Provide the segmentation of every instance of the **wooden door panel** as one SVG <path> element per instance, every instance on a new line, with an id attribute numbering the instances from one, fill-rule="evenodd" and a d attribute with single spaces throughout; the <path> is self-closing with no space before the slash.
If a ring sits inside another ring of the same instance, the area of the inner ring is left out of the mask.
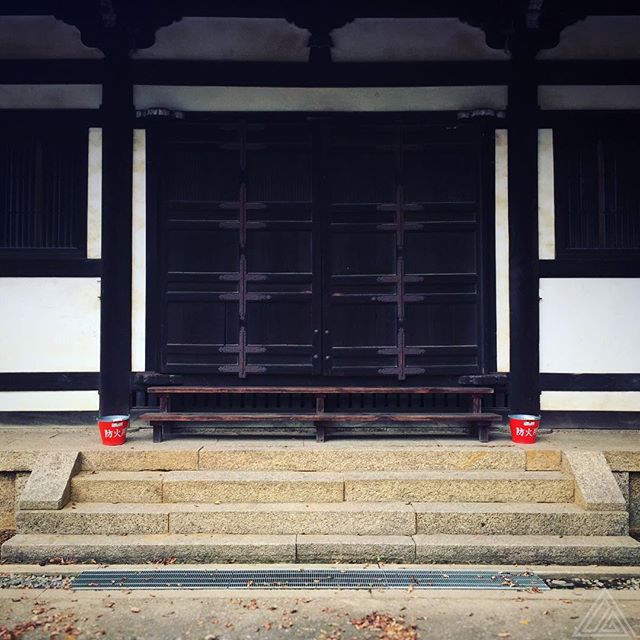
<path id="1" fill-rule="evenodd" d="M 424 225 L 423 230 L 407 232 L 405 238 L 406 274 L 434 274 L 445 273 L 456 274 L 477 273 L 477 245 L 476 230 L 474 226 L 467 231 L 453 231 L 429 228 L 436 225 Z"/>
<path id="2" fill-rule="evenodd" d="M 167 268 L 170 273 L 223 273 L 236 271 L 239 259 L 239 248 L 235 237 L 237 233 L 220 228 L 218 221 L 213 224 L 192 222 L 188 223 L 178 223 L 171 221 L 169 228 L 171 237 L 167 250 Z"/>
<path id="3" fill-rule="evenodd" d="M 169 201 L 190 202 L 220 202 L 230 200 L 237 196 L 237 190 L 239 175 L 239 166 L 234 153 L 213 147 L 203 142 L 199 145 L 181 144 L 172 145 L 168 151 L 166 177 L 166 197 Z"/>
<path id="4" fill-rule="evenodd" d="M 453 203 L 476 202 L 478 189 L 477 180 L 478 163 L 477 152 L 471 145 L 444 143 L 427 144 L 419 151 L 407 151 L 404 158 L 404 179 L 405 193 L 408 201 L 430 203 Z"/>
<path id="5" fill-rule="evenodd" d="M 343 203 L 348 204 L 374 203 L 390 201 L 393 197 L 395 188 L 393 156 L 389 153 L 370 148 L 362 149 L 343 149 L 338 153 L 333 153 L 329 156 L 331 201 L 335 204 Z"/>
<path id="6" fill-rule="evenodd" d="M 296 230 L 291 223 L 288 229 L 268 229 L 256 231 L 247 231 L 247 266 L 250 273 L 285 273 L 306 274 L 309 280 L 311 279 L 312 245 L 311 229 Z"/>
<path id="7" fill-rule="evenodd" d="M 168 142 L 164 149 L 165 176 L 163 198 L 164 277 L 163 370 L 177 373 L 194 371 L 231 374 L 243 377 L 251 373 L 279 373 L 291 368 L 311 372 L 319 366 L 314 329 L 311 217 L 312 166 L 308 131 L 299 127 L 268 126 L 240 122 L 203 129 L 186 128 L 178 138 Z"/>
<path id="8" fill-rule="evenodd" d="M 288 149 L 276 150 L 263 149 L 247 153 L 247 193 L 250 200 L 262 202 L 283 202 L 311 202 L 312 176 L 311 157 L 308 149 Z"/>
<path id="9" fill-rule="evenodd" d="M 236 122 L 178 129 L 164 140 L 158 161 L 161 165 L 160 261 L 162 290 L 161 369 L 169 373 L 199 372 L 243 377 L 256 374 L 287 374 L 365 377 L 392 376 L 402 381 L 409 376 L 481 372 L 482 368 L 480 289 L 481 271 L 480 137 L 464 129 L 401 124 L 390 119 L 388 124 L 326 124 L 266 122 Z"/>
<path id="10" fill-rule="evenodd" d="M 331 258 L 330 263 L 332 276 L 360 276 L 390 274 L 394 273 L 396 260 L 395 239 L 391 233 L 372 230 L 359 230 L 357 225 L 352 225 L 352 231 L 342 231 L 339 223 L 332 225 L 332 232 L 330 248 Z"/>
<path id="11" fill-rule="evenodd" d="M 403 381 L 407 376 L 434 373 L 472 373 L 480 370 L 480 312 L 478 285 L 480 276 L 479 233 L 479 148 L 458 131 L 448 135 L 440 129 L 394 125 L 387 127 L 354 127 L 348 131 L 334 131 L 330 137 L 332 170 L 328 179 L 329 206 L 325 232 L 330 250 L 325 260 L 325 324 L 327 328 L 325 370 L 328 375 L 392 375 Z"/>
<path id="12" fill-rule="evenodd" d="M 415 346 L 440 346 L 444 347 L 469 346 L 477 347 L 478 337 L 475 303 L 471 301 L 467 303 L 453 303 L 449 302 L 412 304 L 407 305 L 405 313 L 405 323 L 407 344 Z"/>
<path id="13" fill-rule="evenodd" d="M 238 326 L 236 309 L 230 303 L 194 299 L 188 301 L 180 300 L 170 301 L 167 306 L 168 310 L 167 339 L 169 345 L 213 345 L 220 346 L 228 342 L 233 342 L 236 336 Z"/>

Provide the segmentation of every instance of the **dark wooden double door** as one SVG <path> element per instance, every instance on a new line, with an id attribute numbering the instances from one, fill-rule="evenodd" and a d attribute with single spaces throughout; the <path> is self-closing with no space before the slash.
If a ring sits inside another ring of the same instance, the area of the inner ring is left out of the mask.
<path id="1" fill-rule="evenodd" d="M 273 374 L 304 378 L 325 376 L 380 377 L 404 380 L 408 377 L 482 372 L 483 368 L 481 165 L 481 135 L 472 127 L 426 126 L 395 121 L 367 123 L 321 119 L 286 123 L 251 120 L 202 125 L 181 125 L 160 135 L 153 160 L 159 164 L 159 226 L 158 230 L 160 370 L 166 373 L 221 375 L 243 379 Z"/>

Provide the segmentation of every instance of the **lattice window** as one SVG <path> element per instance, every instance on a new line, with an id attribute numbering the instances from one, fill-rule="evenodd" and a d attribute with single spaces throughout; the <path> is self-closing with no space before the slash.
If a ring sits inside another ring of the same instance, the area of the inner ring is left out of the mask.
<path id="1" fill-rule="evenodd" d="M 556 200 L 556 228 L 558 257 L 564 257 L 599 254 L 604 255 L 637 255 L 640 251 L 640 178 L 638 172 L 638 159 L 640 155 L 640 134 L 637 128 L 617 127 L 595 124 L 591 126 L 559 128 L 554 131 Z"/>
<path id="2" fill-rule="evenodd" d="M 87 130 L 67 127 L 61 130 L 53 127 L 39 130 L 25 127 L 7 127 L 3 132 L 0 144 L 0 254 L 32 255 L 36 254 L 74 256 L 84 255 L 86 243 L 87 179 Z"/>

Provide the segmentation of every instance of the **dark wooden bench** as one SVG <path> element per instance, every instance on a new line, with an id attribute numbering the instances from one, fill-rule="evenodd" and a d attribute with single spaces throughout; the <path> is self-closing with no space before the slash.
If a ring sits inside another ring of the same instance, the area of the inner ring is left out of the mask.
<path id="1" fill-rule="evenodd" d="M 482 412 L 482 397 L 494 393 L 491 387 L 266 387 L 158 386 L 149 388 L 148 392 L 159 397 L 159 411 L 142 414 L 139 419 L 148 420 L 153 428 L 153 442 L 161 442 L 172 433 L 172 427 L 195 422 L 211 422 L 232 423 L 261 421 L 274 422 L 292 421 L 313 423 L 316 429 L 316 441 L 324 442 L 327 425 L 339 426 L 349 422 L 392 422 L 402 423 L 453 422 L 467 424 L 476 428 L 480 442 L 487 442 L 489 425 L 502 419 L 499 414 Z M 428 413 L 357 411 L 342 412 L 325 410 L 325 397 L 338 394 L 404 394 L 415 395 L 452 394 L 470 397 L 470 411 L 465 413 Z M 281 394 L 306 395 L 315 397 L 315 412 L 310 412 L 218 412 L 172 412 L 171 400 L 176 394 L 206 395 L 229 394 Z"/>

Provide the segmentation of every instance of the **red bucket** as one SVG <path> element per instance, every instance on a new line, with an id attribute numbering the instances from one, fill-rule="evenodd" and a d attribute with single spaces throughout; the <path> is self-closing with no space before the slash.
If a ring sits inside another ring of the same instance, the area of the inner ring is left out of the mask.
<path id="1" fill-rule="evenodd" d="M 129 423 L 129 415 L 113 415 L 98 418 L 98 425 L 102 444 L 108 446 L 115 446 L 124 444 L 126 440 L 126 434 Z"/>
<path id="2" fill-rule="evenodd" d="M 513 443 L 530 444 L 535 443 L 540 421 L 540 415 L 515 414 L 509 416 L 511 434 Z"/>

